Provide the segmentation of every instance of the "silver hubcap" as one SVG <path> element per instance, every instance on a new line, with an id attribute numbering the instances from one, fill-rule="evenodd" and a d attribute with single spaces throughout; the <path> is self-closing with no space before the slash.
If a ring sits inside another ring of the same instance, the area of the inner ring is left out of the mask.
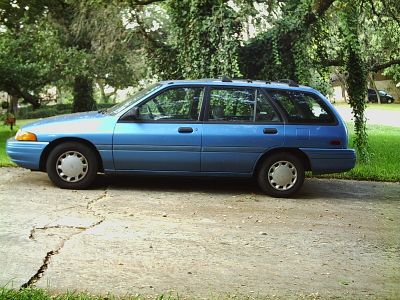
<path id="1" fill-rule="evenodd" d="M 56 171 L 60 178 L 67 182 L 77 182 L 83 179 L 86 175 L 88 171 L 88 163 L 86 158 L 80 153 L 76 151 L 69 151 L 62 154 L 58 159 L 56 165 Z"/>
<path id="2" fill-rule="evenodd" d="M 268 172 L 268 181 L 272 187 L 278 190 L 283 191 L 287 190 L 293 187 L 297 180 L 297 170 L 293 164 L 287 161 L 278 161 L 271 166 Z"/>

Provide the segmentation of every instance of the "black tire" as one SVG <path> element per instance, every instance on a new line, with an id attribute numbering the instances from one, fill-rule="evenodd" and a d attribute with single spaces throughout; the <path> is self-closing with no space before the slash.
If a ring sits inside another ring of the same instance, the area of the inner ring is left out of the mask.
<path id="1" fill-rule="evenodd" d="M 98 170 L 98 161 L 95 153 L 91 148 L 83 144 L 76 142 L 65 142 L 55 147 L 50 153 L 46 162 L 46 169 L 48 176 L 55 185 L 64 189 L 86 189 L 92 184 L 96 177 Z M 71 172 L 79 175 L 75 176 L 71 175 Z M 61 170 L 64 166 L 65 171 Z"/>
<path id="2" fill-rule="evenodd" d="M 296 193 L 301 187 L 304 181 L 305 175 L 305 169 L 303 164 L 299 158 L 290 153 L 284 152 L 273 154 L 265 159 L 261 164 L 257 176 L 258 183 L 261 189 L 267 194 L 276 197 L 289 197 Z M 281 182 L 287 182 L 286 185 Z M 273 177 L 274 173 L 276 178 Z"/>

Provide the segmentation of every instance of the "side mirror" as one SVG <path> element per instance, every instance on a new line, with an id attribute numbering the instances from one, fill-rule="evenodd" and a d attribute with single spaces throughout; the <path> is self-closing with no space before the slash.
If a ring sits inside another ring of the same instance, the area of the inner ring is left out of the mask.
<path id="1" fill-rule="evenodd" d="M 131 114 L 134 119 L 138 119 L 140 114 L 139 111 L 139 107 L 136 107 L 136 106 L 131 110 Z"/>
<path id="2" fill-rule="evenodd" d="M 133 107 L 133 108 L 123 115 L 122 120 L 138 120 L 140 115 L 139 111 L 139 107 Z"/>

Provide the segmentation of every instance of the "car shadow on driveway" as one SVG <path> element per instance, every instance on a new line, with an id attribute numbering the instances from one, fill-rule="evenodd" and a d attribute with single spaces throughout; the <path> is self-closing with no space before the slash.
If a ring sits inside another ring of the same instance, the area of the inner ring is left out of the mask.
<path id="1" fill-rule="evenodd" d="M 258 187 L 256 181 L 251 178 L 229 178 L 191 177 L 169 176 L 137 176 L 133 175 L 127 176 L 111 176 L 99 175 L 93 187 L 95 189 L 102 189 L 106 188 L 130 190 L 149 190 L 171 192 L 177 192 L 188 193 L 192 192 L 209 193 L 224 194 L 249 193 L 262 194 L 261 190 Z"/>
<path id="2" fill-rule="evenodd" d="M 268 197 L 260 190 L 255 179 L 251 178 L 213 178 L 207 177 L 145 176 L 110 176 L 100 175 L 94 184 L 93 189 L 106 189 L 104 188 L 138 191 L 148 190 L 183 193 L 203 193 L 224 194 L 228 195 L 237 194 L 251 194 Z M 365 181 L 337 180 L 309 178 L 305 180 L 304 185 L 297 195 L 290 198 L 293 199 L 301 200 L 314 199 L 338 199 L 345 200 L 347 199 L 365 201 L 400 200 L 400 184 L 396 183 L 369 182 Z"/>

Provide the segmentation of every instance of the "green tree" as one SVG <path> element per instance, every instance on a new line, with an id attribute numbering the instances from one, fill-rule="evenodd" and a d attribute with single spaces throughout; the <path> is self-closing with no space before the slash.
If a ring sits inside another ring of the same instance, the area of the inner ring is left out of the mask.
<path id="1" fill-rule="evenodd" d="M 63 60 L 62 52 L 60 50 L 57 38 L 52 30 L 47 25 L 42 23 L 34 24 L 27 24 L 21 23 L 21 27 L 16 30 L 6 29 L 0 33 L 0 89 L 7 92 L 13 99 L 23 98 L 27 102 L 31 104 L 35 107 L 39 107 L 41 103 L 41 99 L 40 95 L 44 90 L 47 85 L 59 79 L 59 70 L 57 66 L 58 62 Z"/>
<path id="2" fill-rule="evenodd" d="M 90 0 L 80 1 L 58 0 L 43 1 L 39 0 L 20 0 L 17 5 L 6 4 L 2 5 L 2 24 L 7 27 L 8 40 L 12 39 L 19 43 L 19 37 L 22 27 L 28 24 L 32 27 L 39 23 L 47 26 L 52 35 L 38 40 L 35 44 L 46 48 L 51 56 L 60 56 L 53 60 L 45 60 L 46 66 L 52 67 L 53 75 L 43 76 L 44 69 L 37 64 L 37 71 L 43 70 L 38 76 L 47 84 L 60 82 L 72 88 L 74 98 L 73 103 L 74 111 L 83 111 L 95 109 L 95 102 L 93 96 L 94 84 L 95 80 L 103 89 L 107 84 L 117 88 L 123 88 L 134 84 L 144 76 L 145 69 L 142 51 L 135 38 L 135 32 L 125 28 L 122 16 L 128 8 L 122 1 L 104 1 Z M 29 50 L 18 60 L 23 65 L 32 66 L 31 62 L 35 61 L 37 55 Z M 23 79 L 13 81 L 23 86 Z M 39 100 L 28 101 L 37 106 Z M 26 78 L 34 78 L 34 73 Z M 7 51 L 3 51 L 4 56 L 7 57 Z M 14 68 L 15 73 L 19 72 L 18 68 Z M 26 90 L 33 90 L 29 85 Z M 48 43 L 52 43 L 52 47 L 48 47 Z"/>
<path id="3" fill-rule="evenodd" d="M 190 0 L 174 1 L 165 1 L 162 7 L 169 17 L 169 21 L 161 25 L 167 26 L 168 30 L 162 30 L 161 34 L 150 30 L 145 12 L 151 8 L 142 8 L 142 12 L 135 16 L 137 21 L 141 26 L 140 31 L 147 42 L 147 52 L 150 59 L 153 73 L 160 78 L 193 78 L 213 78 L 224 75 L 234 77 L 241 76 L 238 59 L 238 50 L 240 46 L 240 38 L 242 31 L 242 24 L 239 16 L 225 1 L 215 0 Z"/>

